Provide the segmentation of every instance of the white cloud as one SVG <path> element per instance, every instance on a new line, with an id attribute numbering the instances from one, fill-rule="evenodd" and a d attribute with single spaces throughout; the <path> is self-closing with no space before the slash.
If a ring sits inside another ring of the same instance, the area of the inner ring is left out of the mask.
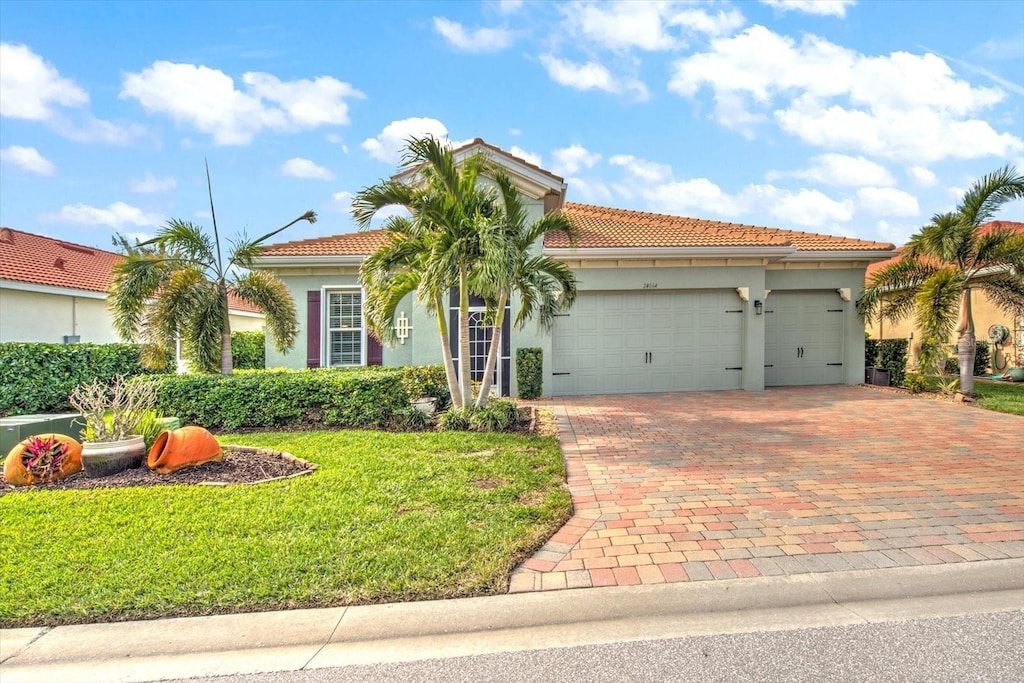
<path id="1" fill-rule="evenodd" d="M 648 88 L 640 81 L 632 77 L 616 78 L 606 67 L 592 60 L 583 65 L 548 54 L 540 55 L 540 60 L 552 81 L 583 91 L 595 89 L 615 94 L 624 94 L 631 93 L 637 100 L 642 101 L 649 99 Z"/>
<path id="2" fill-rule="evenodd" d="M 402 151 L 410 138 L 417 137 L 431 136 L 441 140 L 448 140 L 448 130 L 439 120 L 431 118 L 420 118 L 414 117 L 391 122 L 375 137 L 364 140 L 361 146 L 372 158 L 390 164 L 398 164 L 401 160 Z"/>
<path id="3" fill-rule="evenodd" d="M 0 43 L 0 92 L 4 93 L 0 101 L 0 115 L 12 118 L 42 121 L 51 120 L 58 111 L 53 107 L 85 107 L 89 101 L 89 95 L 70 79 L 61 77 L 58 71 L 24 44 Z"/>
<path id="4" fill-rule="evenodd" d="M 130 184 L 130 191 L 138 193 L 158 193 L 172 190 L 178 186 L 174 177 L 168 176 L 159 178 L 147 172 L 144 178 L 132 180 Z"/>
<path id="5" fill-rule="evenodd" d="M 518 12 L 522 7 L 524 3 L 524 0 L 499 0 L 498 7 L 500 13 L 505 14 L 512 14 Z"/>
<path id="6" fill-rule="evenodd" d="M 765 192 L 770 208 L 771 215 L 787 224 L 792 224 L 805 227 L 818 227 L 835 222 L 848 222 L 853 216 L 853 202 L 847 199 L 841 200 L 832 199 L 818 190 L 802 189 L 795 193 L 784 190 L 779 190 L 771 186 L 762 186 L 770 189 Z"/>
<path id="7" fill-rule="evenodd" d="M 159 214 L 146 212 L 138 208 L 119 201 L 110 204 L 106 209 L 80 203 L 73 205 L 65 205 L 57 212 L 43 216 L 44 220 L 63 222 L 86 225 L 104 225 L 119 229 L 127 226 L 146 227 L 152 227 L 157 226 L 165 222 L 165 217 Z"/>
<path id="8" fill-rule="evenodd" d="M 610 164 L 622 167 L 632 176 L 636 179 L 650 183 L 662 182 L 671 177 L 672 171 L 670 166 L 639 158 L 632 155 L 620 155 L 611 156 L 608 160 Z"/>
<path id="9" fill-rule="evenodd" d="M 856 0 L 759 0 L 764 4 L 783 11 L 796 11 L 816 15 L 845 18 L 847 7 L 851 7 L 856 4 Z"/>
<path id="10" fill-rule="evenodd" d="M 559 175 L 566 176 L 574 175 L 584 168 L 592 168 L 601 158 L 600 153 L 590 152 L 581 145 L 574 144 L 568 147 L 553 150 L 552 155 L 554 159 L 553 172 Z"/>
<path id="11" fill-rule="evenodd" d="M 335 177 L 334 173 L 310 160 L 296 157 L 288 160 L 282 164 L 281 169 L 282 174 L 286 176 L 304 179 L 333 180 Z"/>
<path id="12" fill-rule="evenodd" d="M 833 153 L 824 153 L 813 158 L 813 165 L 806 169 L 789 172 L 772 171 L 767 174 L 769 182 L 786 176 L 829 185 L 859 187 L 872 185 L 877 186 L 887 186 L 895 184 L 895 180 L 885 167 L 861 156 L 851 156 Z"/>
<path id="13" fill-rule="evenodd" d="M 912 217 L 920 215 L 920 209 L 917 198 L 904 191 L 894 188 L 865 187 L 857 190 L 857 210 L 869 215 L 880 216 Z"/>
<path id="14" fill-rule="evenodd" d="M 894 224 L 886 220 L 879 220 L 876 227 L 877 231 L 882 238 L 898 246 L 906 243 L 912 235 L 918 231 L 920 226 L 898 223 Z"/>
<path id="15" fill-rule="evenodd" d="M 634 48 L 650 51 L 677 49 L 686 45 L 683 33 L 722 35 L 741 27 L 745 22 L 741 12 L 731 8 L 713 13 L 688 3 L 672 2 L 619 2 L 600 4 L 585 2 L 572 2 L 562 7 L 568 31 L 589 43 L 613 50 L 624 51 Z"/>
<path id="16" fill-rule="evenodd" d="M 938 179 L 935 173 L 925 167 L 919 166 L 914 166 L 907 169 L 907 175 L 918 185 L 925 188 L 932 187 L 937 184 Z"/>
<path id="17" fill-rule="evenodd" d="M 542 166 L 542 159 L 541 155 L 528 151 L 517 146 L 514 145 L 509 148 L 509 153 L 526 161 L 538 167 Z"/>
<path id="18" fill-rule="evenodd" d="M 505 28 L 487 28 L 467 29 L 457 22 L 441 17 L 433 17 L 434 30 L 443 37 L 450 45 L 459 50 L 467 52 L 478 53 L 498 52 L 512 45 L 515 39 L 515 32 Z"/>
<path id="19" fill-rule="evenodd" d="M 159 61 L 138 73 L 127 73 L 123 79 L 120 99 L 135 99 L 149 112 L 169 115 L 176 123 L 187 125 L 212 136 L 216 145 L 248 145 L 257 133 L 265 129 L 286 132 L 292 132 L 328 124 L 344 125 L 349 123 L 347 99 L 363 98 L 363 94 L 348 84 L 328 76 L 284 82 L 270 74 L 251 71 L 242 75 L 245 91 L 236 88 L 234 80 L 224 72 L 203 66 Z"/>
<path id="20" fill-rule="evenodd" d="M 603 182 L 599 180 L 588 180 L 577 177 L 571 177 L 566 179 L 568 186 L 568 193 L 574 201 L 579 200 L 586 202 L 609 203 L 612 199 L 613 195 L 611 189 Z"/>
<path id="21" fill-rule="evenodd" d="M 655 211 L 677 214 L 706 217 L 710 215 L 729 218 L 737 216 L 745 212 L 746 208 L 739 197 L 729 195 L 716 184 L 705 178 L 697 178 L 681 181 L 672 181 L 640 189 L 640 195 L 649 202 Z"/>
<path id="22" fill-rule="evenodd" d="M 864 55 L 807 33 L 798 41 L 755 25 L 732 37 L 712 40 L 711 49 L 675 61 L 668 89 L 685 97 L 695 97 L 705 86 L 713 92 L 718 123 L 749 133 L 768 110 L 781 129 L 810 144 L 832 149 L 847 149 L 884 158 L 925 163 L 946 158 L 975 158 L 992 155 L 1008 156 L 1024 148 L 1021 138 L 1009 133 L 997 133 L 989 123 L 973 116 L 1005 99 L 1006 94 L 997 88 L 976 87 L 956 76 L 945 60 L 934 54 L 914 55 L 902 51 L 876 57 Z"/>
<path id="23" fill-rule="evenodd" d="M 29 173 L 45 176 L 52 176 L 56 171 L 56 164 L 42 156 L 35 148 L 16 145 L 12 145 L 0 150 L 0 162 L 7 163 Z"/>
<path id="24" fill-rule="evenodd" d="M 342 213 L 346 213 L 350 212 L 353 196 L 350 192 L 344 191 L 340 191 L 332 194 L 331 209 Z"/>
<path id="25" fill-rule="evenodd" d="M 509 128 L 508 131 L 509 135 L 514 136 L 519 136 L 522 134 L 522 130 L 518 128 Z"/>

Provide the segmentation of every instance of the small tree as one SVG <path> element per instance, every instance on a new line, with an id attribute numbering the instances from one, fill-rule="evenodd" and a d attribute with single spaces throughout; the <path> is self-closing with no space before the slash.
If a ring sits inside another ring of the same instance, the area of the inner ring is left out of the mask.
<path id="1" fill-rule="evenodd" d="M 265 314 L 267 329 L 277 349 L 283 353 L 294 344 L 298 329 L 295 305 L 286 287 L 279 279 L 265 272 L 249 270 L 263 243 L 299 221 L 316 222 L 316 213 L 308 211 L 282 227 L 254 239 L 248 239 L 243 232 L 224 260 L 215 214 L 208 166 L 207 177 L 213 233 L 212 239 L 194 223 L 173 219 L 161 228 L 155 238 L 130 247 L 128 256 L 115 267 L 109 302 L 117 331 L 125 340 L 145 342 L 144 359 L 151 366 L 164 364 L 169 350 L 180 336 L 186 353 L 198 371 L 230 374 L 233 369 L 228 299 L 229 292 L 255 306 Z"/>

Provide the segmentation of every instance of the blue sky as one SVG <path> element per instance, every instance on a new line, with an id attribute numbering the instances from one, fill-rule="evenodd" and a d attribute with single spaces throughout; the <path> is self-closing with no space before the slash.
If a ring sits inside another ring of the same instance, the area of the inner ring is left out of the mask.
<path id="1" fill-rule="evenodd" d="M 478 136 L 566 177 L 571 201 L 901 242 L 937 212 L 949 210 L 972 179 L 1010 162 L 1024 171 L 1024 2 L 834 2 L 790 1 L 613 3 L 469 2 L 277 3 L 1 2 L 0 9 L 0 225 L 109 249 L 114 232 L 148 237 L 170 217 L 210 224 L 202 162 L 210 160 L 219 226 L 228 236 L 244 228 L 252 235 L 276 228 L 310 208 L 321 214 L 318 224 L 296 226 L 280 237 L 294 239 L 353 231 L 346 207 L 353 192 L 394 172 L 402 139 L 429 132 L 459 143 Z M 1019 202 L 1000 217 L 1024 221 Z"/>

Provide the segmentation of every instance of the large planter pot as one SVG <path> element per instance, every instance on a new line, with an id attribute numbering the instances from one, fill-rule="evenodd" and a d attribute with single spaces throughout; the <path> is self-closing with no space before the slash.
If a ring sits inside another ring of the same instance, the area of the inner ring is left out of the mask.
<path id="1" fill-rule="evenodd" d="M 85 442 L 82 446 L 82 464 L 87 477 L 96 478 L 109 476 L 123 471 L 130 468 L 138 468 L 141 464 L 146 453 L 144 439 L 141 435 L 134 435 L 120 441 L 100 442 Z"/>
<path id="2" fill-rule="evenodd" d="M 219 461 L 223 459 L 223 451 L 216 439 L 208 430 L 195 426 L 187 426 L 171 431 L 164 431 L 157 438 L 150 450 L 147 459 L 148 466 L 159 474 L 170 474 L 184 467 L 200 465 L 212 461 Z"/>
<path id="3" fill-rule="evenodd" d="M 1016 382 L 1024 382 L 1024 367 L 1014 367 L 1008 371 L 1011 381 Z"/>
<path id="4" fill-rule="evenodd" d="M 54 434 L 50 433 L 32 436 L 16 444 L 9 452 L 4 463 L 3 474 L 5 480 L 10 484 L 16 486 L 28 485 L 56 480 L 82 471 L 82 462 L 81 458 L 82 446 L 74 438 L 61 434 Z M 66 445 L 67 449 L 62 466 L 46 477 L 40 477 L 28 471 L 24 465 L 23 457 L 28 449 L 30 440 L 35 438 L 57 441 Z"/>
<path id="5" fill-rule="evenodd" d="M 425 397 L 421 398 L 410 400 L 411 405 L 418 410 L 428 415 L 432 415 L 436 412 L 437 398 L 431 397 Z"/>

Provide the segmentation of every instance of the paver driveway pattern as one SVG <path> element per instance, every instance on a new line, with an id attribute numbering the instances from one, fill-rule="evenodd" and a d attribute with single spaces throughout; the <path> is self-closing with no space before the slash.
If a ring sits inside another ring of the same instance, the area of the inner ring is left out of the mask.
<path id="1" fill-rule="evenodd" d="M 862 387 L 776 388 L 761 392 L 721 392 L 558 398 L 555 408 L 575 511 L 573 518 L 512 575 L 511 592 L 595 586 L 670 582 L 945 563 L 1024 556 L 1024 418 Z"/>

